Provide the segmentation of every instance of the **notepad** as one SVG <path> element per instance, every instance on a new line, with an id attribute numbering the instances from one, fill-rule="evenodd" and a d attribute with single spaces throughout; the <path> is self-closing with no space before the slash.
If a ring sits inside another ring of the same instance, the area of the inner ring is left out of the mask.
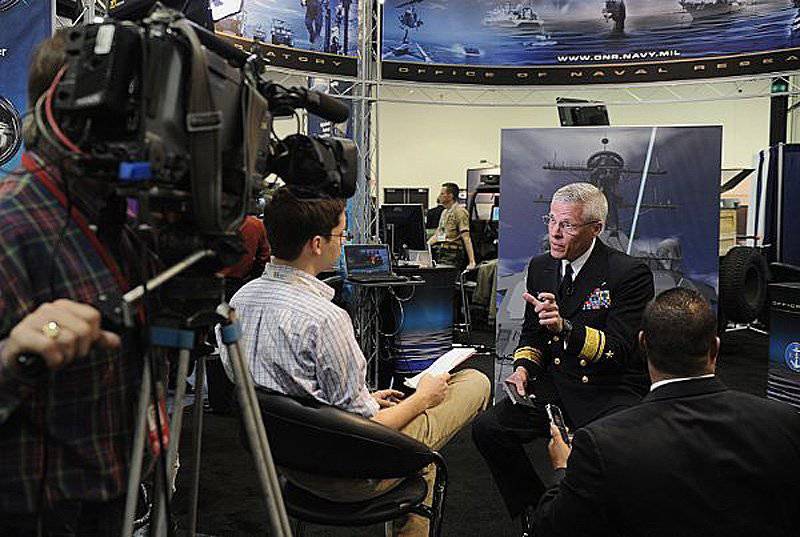
<path id="1" fill-rule="evenodd" d="M 436 374 L 447 373 L 470 357 L 476 353 L 476 349 L 468 347 L 454 348 L 443 354 L 427 368 L 423 371 L 414 376 L 409 378 L 404 381 L 405 385 L 411 388 L 416 389 L 422 376 L 426 374 Z"/>

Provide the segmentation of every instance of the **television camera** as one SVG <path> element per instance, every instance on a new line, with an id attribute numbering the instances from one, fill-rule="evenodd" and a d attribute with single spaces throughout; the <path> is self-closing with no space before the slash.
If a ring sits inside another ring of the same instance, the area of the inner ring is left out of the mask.
<path id="1" fill-rule="evenodd" d="M 286 88 L 267 79 L 264 62 L 228 44 L 175 11 L 158 4 L 139 21 L 107 19 L 102 22 L 69 29 L 66 38 L 67 63 L 36 107 L 35 118 L 44 135 L 64 156 L 64 174 L 106 184 L 109 195 L 137 200 L 137 221 L 158 230 L 165 252 L 173 260 L 204 247 L 224 254 L 264 177 L 273 172 L 301 197 L 350 197 L 355 193 L 357 154 L 354 142 L 344 139 L 311 137 L 298 133 L 279 139 L 273 131 L 273 119 L 293 115 L 298 107 L 337 123 L 348 119 L 348 108 L 329 96 L 303 88 Z"/>
<path id="2" fill-rule="evenodd" d="M 144 451 L 147 404 L 159 409 L 156 379 L 161 372 L 148 346 L 161 346 L 179 349 L 175 400 L 182 401 L 191 350 L 195 348 L 193 333 L 220 321 L 223 341 L 231 358 L 245 427 L 269 514 L 271 535 L 291 536 L 290 529 L 252 381 L 241 350 L 233 312 L 225 303 L 209 310 L 210 299 L 221 299 L 220 279 L 212 276 L 218 269 L 239 259 L 239 226 L 265 176 L 274 173 L 300 198 L 351 198 L 356 192 L 357 152 L 352 140 L 312 137 L 298 133 L 279 139 L 273 130 L 273 118 L 293 115 L 299 107 L 334 122 L 345 122 L 350 111 L 337 100 L 304 88 L 286 88 L 269 80 L 258 57 L 244 53 L 186 19 L 181 13 L 158 5 L 136 21 L 109 18 L 97 23 L 69 29 L 66 34 L 66 63 L 36 104 L 33 115 L 38 134 L 55 155 L 66 186 L 72 181 L 90 181 L 123 212 L 135 208 L 134 220 L 139 230 L 156 234 L 154 252 L 160 265 L 172 267 L 153 278 L 141 273 L 142 285 L 98 305 L 106 321 L 136 337 L 145 358 L 136 422 L 122 536 L 131 536 Z M 166 536 L 171 493 L 167 484 L 174 480 L 177 442 L 166 445 L 157 433 L 160 453 L 151 535 Z M 150 301 L 152 291 L 170 281 L 154 327 L 136 326 L 141 319 L 133 305 Z M 40 378 L 45 366 L 40 356 L 18 359 L 27 377 Z M 198 459 L 194 462 L 191 524 L 196 519 Z M 182 412 L 172 415 L 171 432 L 179 438 Z M 203 385 L 204 360 L 200 354 L 197 367 L 198 385 Z M 156 430 L 162 430 L 160 412 L 156 412 Z"/>

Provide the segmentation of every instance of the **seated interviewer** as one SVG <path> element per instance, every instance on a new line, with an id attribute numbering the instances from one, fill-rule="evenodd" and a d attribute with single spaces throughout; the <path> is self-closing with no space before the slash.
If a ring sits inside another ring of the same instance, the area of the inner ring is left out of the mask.
<path id="1" fill-rule="evenodd" d="M 639 340 L 645 351 L 652 385 L 641 404 L 596 421 L 576 431 L 571 452 L 555 428 L 551 427 L 550 456 L 560 481 L 543 495 L 534 518 L 536 536 L 590 536 L 707 537 L 796 536 L 800 527 L 800 414 L 788 405 L 727 389 L 715 375 L 719 346 L 714 315 L 705 299 L 697 292 L 678 288 L 663 292 L 646 308 Z"/>
<path id="2" fill-rule="evenodd" d="M 244 285 L 230 300 L 242 325 L 242 347 L 256 385 L 291 396 L 311 397 L 321 402 L 365 417 L 408 435 L 437 450 L 488 405 L 490 386 L 487 377 L 474 370 L 464 370 L 452 375 L 428 375 L 422 378 L 415 393 L 407 397 L 395 390 L 368 391 L 365 381 L 366 360 L 356 341 L 351 320 L 346 312 L 331 302 L 335 290 L 315 277 L 321 272 L 332 269 L 336 264 L 347 234 L 344 199 L 300 199 L 285 187 L 276 192 L 265 211 L 265 223 L 271 243 L 273 256 L 262 276 Z M 355 501 L 375 497 L 397 484 L 397 480 L 353 480 L 329 479 L 287 471 L 287 477 L 297 485 L 334 501 Z M 427 520 L 412 514 L 398 526 L 397 535 L 427 535 Z M 434 470 L 426 472 L 430 503 Z M 228 357 L 222 347 L 222 360 L 229 370 Z"/>

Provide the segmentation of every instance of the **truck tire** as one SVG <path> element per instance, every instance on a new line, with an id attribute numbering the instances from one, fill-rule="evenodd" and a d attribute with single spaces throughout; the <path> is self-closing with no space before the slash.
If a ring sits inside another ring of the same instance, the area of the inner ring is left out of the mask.
<path id="1" fill-rule="evenodd" d="M 720 290 L 719 302 L 725 317 L 730 321 L 738 323 L 751 323 L 763 310 L 767 295 L 768 269 L 766 260 L 756 248 L 739 246 L 730 249 L 720 262 L 719 284 Z"/>

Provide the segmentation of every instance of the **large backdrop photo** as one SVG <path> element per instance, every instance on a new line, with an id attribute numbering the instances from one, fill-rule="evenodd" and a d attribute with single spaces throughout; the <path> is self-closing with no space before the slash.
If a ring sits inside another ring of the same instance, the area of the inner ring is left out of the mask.
<path id="1" fill-rule="evenodd" d="M 531 257 L 548 252 L 547 230 L 540 217 L 548 213 L 551 196 L 560 187 L 573 182 L 589 182 L 601 189 L 609 201 L 608 218 L 600 239 L 608 245 L 647 262 L 654 274 L 656 293 L 676 286 L 698 289 L 713 305 L 717 303 L 719 260 L 719 190 L 721 167 L 722 128 L 718 126 L 694 126 L 690 127 L 607 127 L 503 129 L 501 139 L 502 167 L 498 275 L 497 353 L 500 358 L 511 355 L 517 343 L 524 316 L 525 273 Z"/>
<path id="2" fill-rule="evenodd" d="M 526 84 L 579 84 L 605 82 L 666 80 L 680 78 L 704 78 L 797 68 L 800 59 L 795 52 L 787 53 L 800 45 L 800 20 L 795 0 L 521 0 L 387 0 L 384 5 L 383 40 L 384 77 L 447 82 Z M 448 69 L 442 66 L 460 66 Z"/>

